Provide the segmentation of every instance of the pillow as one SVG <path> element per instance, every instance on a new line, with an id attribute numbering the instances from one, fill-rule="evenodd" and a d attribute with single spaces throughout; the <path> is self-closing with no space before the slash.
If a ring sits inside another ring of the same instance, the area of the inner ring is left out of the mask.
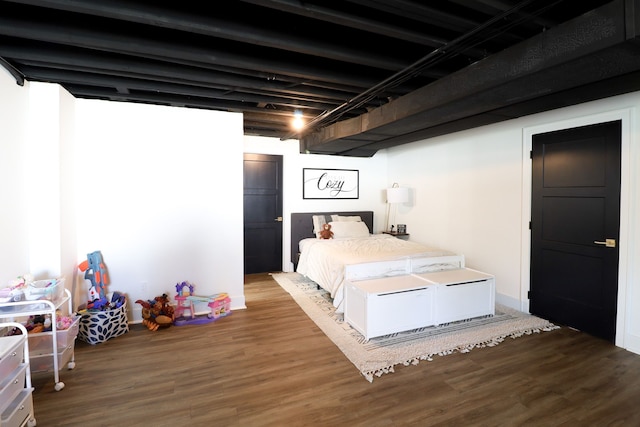
<path id="1" fill-rule="evenodd" d="M 334 239 L 346 238 L 367 237 L 370 235 L 369 230 L 367 226 L 364 222 L 346 221 L 333 221 L 329 223 L 334 234 Z"/>
<path id="2" fill-rule="evenodd" d="M 332 222 L 333 221 L 344 221 L 361 222 L 362 220 L 360 216 L 345 216 L 335 215 L 331 215 Z"/>
<path id="3" fill-rule="evenodd" d="M 313 231 L 314 235 L 318 238 L 320 237 L 320 233 L 323 229 L 324 224 L 331 222 L 331 215 L 314 215 L 312 216 L 313 224 Z"/>

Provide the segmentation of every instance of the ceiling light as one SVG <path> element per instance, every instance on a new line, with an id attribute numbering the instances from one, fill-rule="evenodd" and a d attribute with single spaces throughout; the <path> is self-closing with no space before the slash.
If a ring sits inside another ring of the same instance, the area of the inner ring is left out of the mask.
<path id="1" fill-rule="evenodd" d="M 301 130 L 304 126 L 303 115 L 301 111 L 299 110 L 295 110 L 294 113 L 294 117 L 292 121 L 292 127 L 296 130 Z"/>

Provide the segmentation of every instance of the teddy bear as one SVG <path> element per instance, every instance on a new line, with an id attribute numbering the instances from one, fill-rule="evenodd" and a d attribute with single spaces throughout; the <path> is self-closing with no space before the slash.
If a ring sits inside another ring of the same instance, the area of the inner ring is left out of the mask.
<path id="1" fill-rule="evenodd" d="M 334 233 L 331 230 L 331 226 L 332 225 L 324 223 L 323 228 L 320 232 L 320 238 L 323 239 L 329 239 L 333 238 Z"/>

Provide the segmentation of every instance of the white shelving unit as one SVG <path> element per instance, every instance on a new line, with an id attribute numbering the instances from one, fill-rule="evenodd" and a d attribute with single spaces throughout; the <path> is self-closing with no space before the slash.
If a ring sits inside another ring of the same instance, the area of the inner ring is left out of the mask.
<path id="1" fill-rule="evenodd" d="M 72 307 L 71 294 L 68 289 L 64 289 L 64 296 L 58 301 L 54 302 L 47 300 L 34 300 L 0 303 L 0 319 L 9 319 L 9 321 L 14 322 L 19 318 L 26 317 L 33 315 L 49 315 L 51 319 L 51 331 L 29 334 L 29 337 L 36 338 L 46 337 L 45 339 L 51 343 L 51 352 L 48 351 L 48 345 L 46 352 L 32 357 L 32 363 L 34 358 L 51 358 L 52 362 L 50 366 L 54 374 L 55 390 L 59 391 L 63 389 L 65 385 L 59 378 L 60 362 L 68 358 L 67 368 L 72 370 L 75 366 L 74 349 L 74 343 L 73 341 L 61 350 L 58 346 L 57 319 L 57 310 L 67 304 L 67 313 L 72 314 Z"/>
<path id="2" fill-rule="evenodd" d="M 11 427 L 16 426 L 21 427 L 25 426 L 32 427 L 36 426 L 36 421 L 34 415 L 30 366 L 29 359 L 29 350 L 27 332 L 24 326 L 16 322 L 0 323 L 0 330 L 7 328 L 18 328 L 22 331 L 21 335 L 4 336 L 0 338 L 0 427 L 6 426 Z"/>

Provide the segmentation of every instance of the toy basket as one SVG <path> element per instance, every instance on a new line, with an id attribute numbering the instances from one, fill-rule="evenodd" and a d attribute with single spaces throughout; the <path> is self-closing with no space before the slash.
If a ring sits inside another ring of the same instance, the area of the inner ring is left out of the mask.
<path id="1" fill-rule="evenodd" d="M 80 320 L 78 337 L 83 341 L 93 345 L 103 342 L 121 335 L 129 331 L 128 320 L 126 308 L 126 302 L 120 307 L 115 309 L 100 311 L 89 311 L 82 314 Z"/>

